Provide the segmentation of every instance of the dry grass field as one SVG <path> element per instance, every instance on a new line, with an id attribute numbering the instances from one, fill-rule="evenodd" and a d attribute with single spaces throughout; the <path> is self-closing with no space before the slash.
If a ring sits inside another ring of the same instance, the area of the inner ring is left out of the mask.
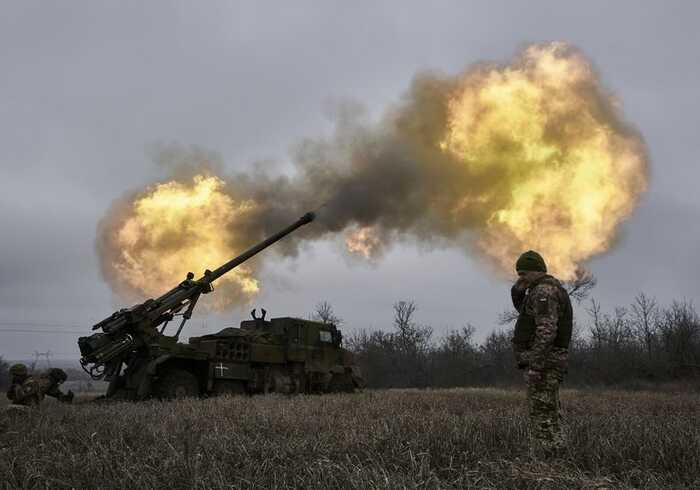
<path id="1" fill-rule="evenodd" d="M 565 391 L 562 398 L 568 421 L 569 453 L 554 461 L 536 461 L 527 456 L 523 392 L 492 389 L 366 391 L 356 395 L 224 397 L 204 400 L 110 404 L 78 403 L 71 406 L 48 403 L 36 411 L 3 411 L 0 420 L 0 476 L 3 488 L 438 488 L 700 488 L 700 397 L 699 393 L 591 391 Z"/>

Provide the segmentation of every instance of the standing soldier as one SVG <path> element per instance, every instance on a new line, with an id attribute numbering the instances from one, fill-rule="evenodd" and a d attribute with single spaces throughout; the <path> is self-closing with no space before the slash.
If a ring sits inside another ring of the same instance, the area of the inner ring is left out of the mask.
<path id="1" fill-rule="evenodd" d="M 73 398 L 72 390 L 65 394 L 60 391 L 59 387 L 67 378 L 66 374 L 62 369 L 53 368 L 35 378 L 29 374 L 26 365 L 22 364 L 16 364 L 10 367 L 11 385 L 7 393 L 7 397 L 11 400 L 13 405 L 34 406 L 38 405 L 46 395 L 54 397 L 60 401 L 70 403 Z"/>
<path id="2" fill-rule="evenodd" d="M 555 456 L 565 448 L 565 440 L 560 423 L 559 386 L 567 369 L 568 348 L 572 334 L 573 314 L 569 295 L 556 278 L 548 274 L 544 260 L 537 252 L 527 251 L 520 256 L 516 263 L 516 268 L 519 278 L 511 290 L 513 303 L 519 314 L 515 328 L 513 342 L 516 361 L 519 369 L 524 369 L 526 373 L 527 391 L 530 425 L 531 450 L 535 455 Z"/>

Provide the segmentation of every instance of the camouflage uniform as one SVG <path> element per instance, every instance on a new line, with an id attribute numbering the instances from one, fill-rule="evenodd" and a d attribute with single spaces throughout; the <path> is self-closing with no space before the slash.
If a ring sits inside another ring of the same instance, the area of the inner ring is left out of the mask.
<path id="1" fill-rule="evenodd" d="M 15 365 L 11 367 L 12 383 L 7 393 L 7 397 L 11 400 L 13 405 L 34 406 L 39 405 L 43 400 L 46 395 L 54 397 L 60 401 L 70 403 L 73 398 L 73 394 L 70 390 L 67 394 L 62 393 L 58 386 L 65 381 L 66 375 L 64 371 L 60 369 L 53 368 L 37 377 L 29 376 L 25 365 Z"/>
<path id="2" fill-rule="evenodd" d="M 530 427 L 531 449 L 535 454 L 554 455 L 560 452 L 566 446 L 561 424 L 561 417 L 559 395 L 559 386 L 567 370 L 568 346 L 571 334 L 572 316 L 571 304 L 567 293 L 556 279 L 541 272 L 531 271 L 522 275 L 512 290 L 513 301 L 520 314 L 514 340 L 514 349 L 518 367 L 525 370 Z M 523 332 L 523 324 L 530 324 L 531 331 Z"/>
<path id="3" fill-rule="evenodd" d="M 14 405 L 34 406 L 39 404 L 43 398 L 37 383 L 36 382 L 33 377 L 30 376 L 21 382 L 13 382 L 7 393 L 7 397 L 11 400 Z"/>
<path id="4" fill-rule="evenodd" d="M 6 395 L 9 400 L 11 400 L 13 405 L 23 405 L 28 406 L 37 404 L 40 401 L 37 397 L 39 391 L 38 386 L 34 379 L 29 374 L 27 367 L 23 364 L 16 364 L 11 366 L 9 371 L 11 378 L 11 383 Z"/>

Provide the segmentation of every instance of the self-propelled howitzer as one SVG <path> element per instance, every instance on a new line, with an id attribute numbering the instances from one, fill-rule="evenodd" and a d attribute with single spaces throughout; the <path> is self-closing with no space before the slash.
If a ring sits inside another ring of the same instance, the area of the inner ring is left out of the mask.
<path id="1" fill-rule="evenodd" d="M 197 361 L 207 362 L 207 353 L 199 351 L 194 345 L 178 343 L 179 336 L 185 324 L 190 317 L 201 294 L 207 294 L 213 290 L 212 282 L 300 227 L 314 220 L 314 213 L 307 213 L 294 223 L 244 252 L 213 271 L 206 270 L 201 278 L 195 280 L 193 272 L 188 273 L 186 279 L 168 292 L 155 299 L 151 299 L 127 309 L 122 309 L 93 326 L 91 330 L 102 330 L 89 336 L 79 338 L 78 343 L 81 353 L 80 363 L 93 379 L 104 379 L 110 382 L 107 397 L 116 397 L 132 399 L 141 399 L 150 396 L 157 388 L 157 381 L 165 377 L 159 367 L 185 358 L 193 363 Z M 179 316 L 181 321 L 174 335 L 165 335 L 164 331 L 170 321 Z M 184 376 L 176 369 L 169 369 L 180 377 Z M 160 393 L 164 395 L 178 395 L 178 393 Z M 175 387 L 171 380 L 167 385 Z"/>

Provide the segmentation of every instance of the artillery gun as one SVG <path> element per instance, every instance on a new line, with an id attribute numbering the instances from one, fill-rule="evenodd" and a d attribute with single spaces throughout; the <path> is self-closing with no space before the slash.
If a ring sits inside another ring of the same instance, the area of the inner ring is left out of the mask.
<path id="1" fill-rule="evenodd" d="M 179 342 L 179 337 L 201 295 L 213 292 L 212 282 L 263 250 L 314 219 L 314 213 L 307 213 L 294 223 L 244 252 L 213 271 L 206 270 L 201 278 L 195 280 L 193 272 L 188 273 L 185 280 L 163 295 L 127 309 L 121 309 L 91 328 L 102 331 L 78 339 L 81 366 L 95 380 L 103 379 L 109 382 L 106 398 L 139 400 L 151 397 L 170 398 L 227 393 L 283 392 L 281 393 L 351 391 L 364 385 L 359 369 L 353 362 L 352 355 L 341 347 L 342 335 L 335 325 L 288 317 L 266 320 L 264 309 L 262 315 L 242 322 L 240 328 L 226 328 L 214 334 L 190 338 L 187 344 Z M 168 323 L 178 317 L 182 318 L 173 336 L 164 334 Z"/>

